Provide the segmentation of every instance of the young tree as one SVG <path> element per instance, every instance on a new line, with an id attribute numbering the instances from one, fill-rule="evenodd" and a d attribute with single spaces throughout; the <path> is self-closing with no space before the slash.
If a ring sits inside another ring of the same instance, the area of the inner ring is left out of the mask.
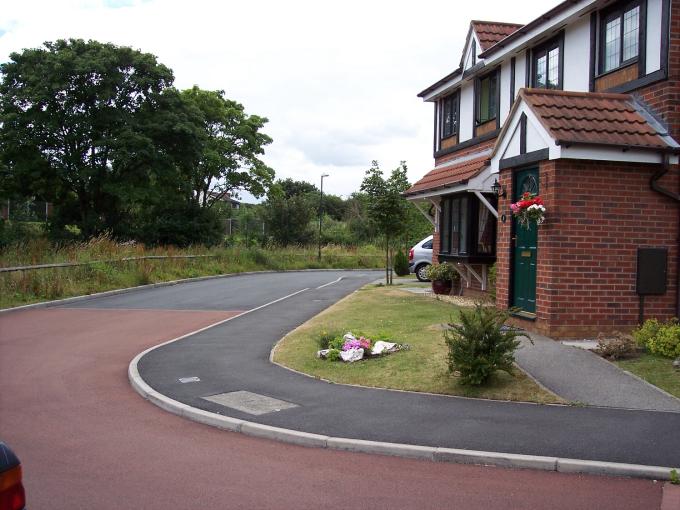
<path id="1" fill-rule="evenodd" d="M 239 190 L 246 190 L 256 197 L 262 196 L 273 182 L 274 172 L 258 157 L 264 153 L 264 146 L 271 143 L 272 139 L 260 131 L 268 120 L 256 115 L 247 115 L 242 105 L 225 97 L 223 91 L 207 91 L 195 86 L 191 89 L 182 91 L 182 98 L 186 103 L 200 112 L 203 135 L 203 147 L 200 156 L 187 171 L 191 188 L 191 200 L 204 208 L 209 208 L 225 196 L 236 195 Z"/>
<path id="2" fill-rule="evenodd" d="M 115 163 L 115 156 L 124 152 L 129 144 L 148 151 L 148 138 L 136 130 L 136 118 L 143 109 L 153 110 L 158 107 L 160 94 L 172 84 L 173 76 L 170 69 L 158 63 L 155 56 L 125 47 L 77 39 L 46 42 L 44 47 L 11 54 L 9 62 L 0 65 L 2 80 L 0 84 L 0 144 L 4 161 L 17 185 L 28 186 L 23 192 L 57 203 L 62 222 L 76 222 L 86 237 L 111 227 L 121 217 L 121 204 L 129 193 L 137 192 L 150 182 L 149 176 L 135 167 Z"/>
<path id="3" fill-rule="evenodd" d="M 386 284 L 390 285 L 392 283 L 390 271 L 390 254 L 391 242 L 403 232 L 409 205 L 401 194 L 409 188 L 406 163 L 402 161 L 399 166 L 393 170 L 389 178 L 384 178 L 377 161 L 373 161 L 372 166 L 367 172 L 360 189 L 368 196 L 368 213 L 378 232 L 384 236 L 386 255 Z"/>

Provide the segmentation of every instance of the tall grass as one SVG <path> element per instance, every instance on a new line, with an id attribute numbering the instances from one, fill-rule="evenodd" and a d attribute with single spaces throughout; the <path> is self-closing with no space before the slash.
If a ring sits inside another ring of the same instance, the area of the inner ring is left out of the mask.
<path id="1" fill-rule="evenodd" d="M 185 249 L 170 247 L 147 248 L 141 244 L 117 243 L 103 235 L 81 244 L 74 244 L 56 248 L 45 240 L 37 239 L 11 246 L 0 253 L 0 267 L 8 267 L 66 262 L 95 262 L 89 265 L 0 273 L 0 308 L 109 290 L 185 278 L 262 270 L 284 270 L 314 268 L 381 268 L 382 258 L 380 250 L 373 246 L 350 248 L 329 245 L 323 248 L 320 261 L 316 248 L 307 247 L 225 248 L 209 248 L 198 246 Z M 155 259 L 120 261 L 127 257 L 142 257 L 152 255 L 157 256 L 206 255 L 210 257 L 195 258 Z"/>

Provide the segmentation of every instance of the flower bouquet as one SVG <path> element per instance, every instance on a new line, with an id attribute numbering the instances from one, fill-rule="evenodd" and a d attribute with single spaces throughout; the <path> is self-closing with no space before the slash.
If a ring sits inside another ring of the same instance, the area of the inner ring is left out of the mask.
<path id="1" fill-rule="evenodd" d="M 510 205 L 514 217 L 518 219 L 519 223 L 528 230 L 533 222 L 540 226 L 545 220 L 545 215 L 546 209 L 540 196 L 529 192 L 525 192 L 519 201 Z"/>

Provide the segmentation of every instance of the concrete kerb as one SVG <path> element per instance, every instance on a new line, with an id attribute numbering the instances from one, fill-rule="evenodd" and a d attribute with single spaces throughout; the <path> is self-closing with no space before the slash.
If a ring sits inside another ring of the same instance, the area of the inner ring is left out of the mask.
<path id="1" fill-rule="evenodd" d="M 150 348 L 136 356 L 131 362 L 128 369 L 128 376 L 133 389 L 145 399 L 169 412 L 206 425 L 259 438 L 274 440 L 304 446 L 371 454 L 375 454 L 441 462 L 494 466 L 508 468 L 533 469 L 566 473 L 575 473 L 669 480 L 671 467 L 652 466 L 539 456 L 434 447 L 353 439 L 327 436 L 260 424 L 198 409 L 170 398 L 151 388 L 141 377 L 138 370 L 138 362 L 147 353 L 160 347 L 194 334 L 190 333 Z"/>
<path id="2" fill-rule="evenodd" d="M 140 290 L 150 289 L 176 285 L 184 283 L 197 282 L 216 279 L 248 275 L 278 273 L 301 272 L 317 272 L 321 271 L 332 272 L 341 271 L 354 272 L 377 271 L 381 269 L 369 268 L 364 269 L 310 269 L 288 270 L 274 270 L 254 271 L 197 277 L 175 280 L 125 288 L 78 296 L 56 300 L 47 301 L 8 308 L 0 309 L 0 314 L 32 309 L 47 308 L 81 301 L 89 299 L 93 299 L 118 295 L 134 292 Z"/>

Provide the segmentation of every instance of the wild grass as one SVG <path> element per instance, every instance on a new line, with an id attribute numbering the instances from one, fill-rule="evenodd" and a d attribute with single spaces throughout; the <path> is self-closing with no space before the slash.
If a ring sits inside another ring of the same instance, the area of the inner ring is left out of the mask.
<path id="1" fill-rule="evenodd" d="M 371 246 L 356 248 L 329 246 L 323 247 L 321 260 L 317 258 L 317 249 L 308 247 L 226 248 L 209 248 L 198 246 L 182 249 L 171 247 L 148 248 L 140 244 L 116 243 L 105 235 L 80 244 L 73 244 L 55 248 L 47 240 L 35 239 L 9 247 L 0 253 L 0 267 L 10 267 L 68 262 L 95 262 L 88 265 L 0 273 L 0 309 L 30 303 L 178 279 L 261 270 L 284 270 L 314 268 L 344 269 L 359 268 L 379 268 L 382 261 L 380 251 Z M 199 258 L 148 259 L 123 261 L 123 258 L 153 256 L 178 256 L 182 255 L 206 255 Z"/>
<path id="2" fill-rule="evenodd" d="M 447 367 L 447 350 L 443 336 L 442 325 L 457 317 L 459 307 L 424 296 L 381 286 L 366 286 L 311 320 L 284 338 L 277 346 L 274 356 L 275 361 L 298 371 L 338 383 L 472 397 L 545 403 L 565 403 L 560 398 L 542 389 L 517 368 L 512 376 L 502 372 L 494 374 L 488 383 L 481 387 L 462 386 L 456 376 L 450 374 Z M 367 336 L 383 335 L 396 342 L 409 344 L 411 349 L 380 358 L 364 360 L 350 364 L 316 359 L 319 337 L 325 332 L 341 334 L 349 331 L 362 333 Z"/>

